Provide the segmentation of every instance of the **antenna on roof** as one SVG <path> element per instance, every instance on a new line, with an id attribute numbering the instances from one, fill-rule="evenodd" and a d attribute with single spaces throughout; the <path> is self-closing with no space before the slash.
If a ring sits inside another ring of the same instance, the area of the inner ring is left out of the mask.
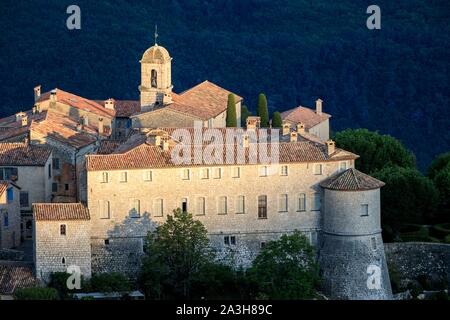
<path id="1" fill-rule="evenodd" d="M 155 46 L 157 46 L 158 31 L 157 30 L 157 24 L 155 24 L 155 32 L 154 36 L 155 40 Z"/>

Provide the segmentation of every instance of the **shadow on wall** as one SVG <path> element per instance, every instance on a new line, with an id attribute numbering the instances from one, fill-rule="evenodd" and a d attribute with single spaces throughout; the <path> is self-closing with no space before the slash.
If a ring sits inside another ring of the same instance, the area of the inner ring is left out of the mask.
<path id="1" fill-rule="evenodd" d="M 127 275 L 134 280 L 139 276 L 140 269 L 144 255 L 144 247 L 147 235 L 149 231 L 154 231 L 158 224 L 150 218 L 150 213 L 146 212 L 141 215 L 137 214 L 136 210 L 130 210 L 128 216 L 121 222 L 116 224 L 112 229 L 108 231 L 106 239 L 97 239 L 92 242 L 92 273 L 113 272 L 119 272 Z"/>

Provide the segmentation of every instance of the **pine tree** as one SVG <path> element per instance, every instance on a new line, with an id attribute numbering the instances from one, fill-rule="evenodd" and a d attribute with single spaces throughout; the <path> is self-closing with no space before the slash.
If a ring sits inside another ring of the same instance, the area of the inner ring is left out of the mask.
<path id="1" fill-rule="evenodd" d="M 230 93 L 228 96 L 228 100 L 226 118 L 226 127 L 237 127 L 236 105 L 234 94 Z"/>
<path id="2" fill-rule="evenodd" d="M 261 127 L 268 127 L 269 125 L 269 115 L 268 111 L 267 102 L 266 96 L 262 93 L 260 93 L 258 97 L 258 101 L 257 112 L 258 115 L 261 119 Z"/>
<path id="3" fill-rule="evenodd" d="M 244 127 L 246 126 L 246 121 L 249 116 L 251 116 L 251 112 L 249 111 L 247 106 L 245 105 L 244 104 L 241 108 L 241 126 Z"/>
<path id="4" fill-rule="evenodd" d="M 275 128 L 281 128 L 282 126 L 282 120 L 280 112 L 277 111 L 273 113 L 272 118 L 272 127 Z"/>

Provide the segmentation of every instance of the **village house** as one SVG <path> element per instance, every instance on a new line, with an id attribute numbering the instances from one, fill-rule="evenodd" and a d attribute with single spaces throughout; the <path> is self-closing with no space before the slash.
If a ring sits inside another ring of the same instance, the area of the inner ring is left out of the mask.
<path id="1" fill-rule="evenodd" d="M 19 194 L 20 188 L 15 184 L 9 181 L 0 181 L 0 249 L 8 249 L 15 248 L 20 244 L 21 228 L 20 230 L 21 222 L 19 199 Z"/>
<path id="2" fill-rule="evenodd" d="M 10 181 L 20 187 L 20 191 L 18 197 L 21 216 L 21 235 L 23 239 L 31 239 L 32 225 L 32 204 L 38 202 L 51 202 L 51 189 L 53 173 L 52 168 L 52 152 L 50 148 L 43 146 L 38 146 L 25 142 L 23 143 L 0 143 L 0 180 Z"/>

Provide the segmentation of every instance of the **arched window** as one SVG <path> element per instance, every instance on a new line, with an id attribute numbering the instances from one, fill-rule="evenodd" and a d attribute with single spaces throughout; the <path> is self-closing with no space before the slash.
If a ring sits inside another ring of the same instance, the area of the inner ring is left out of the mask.
<path id="1" fill-rule="evenodd" d="M 151 87 L 156 88 L 157 86 L 157 71 L 153 69 L 151 72 Z"/>

